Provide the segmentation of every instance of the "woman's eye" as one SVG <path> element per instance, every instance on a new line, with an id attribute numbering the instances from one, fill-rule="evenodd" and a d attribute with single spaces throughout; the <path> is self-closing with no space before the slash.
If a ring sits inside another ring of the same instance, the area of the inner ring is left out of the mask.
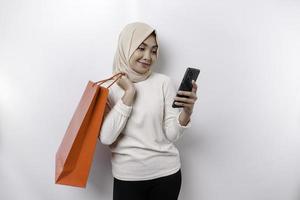
<path id="1" fill-rule="evenodd" d="M 142 47 L 139 47 L 138 49 L 143 51 L 144 50 L 146 49 Z"/>
<path id="2" fill-rule="evenodd" d="M 156 51 L 152 51 L 152 53 L 156 54 L 158 52 Z"/>

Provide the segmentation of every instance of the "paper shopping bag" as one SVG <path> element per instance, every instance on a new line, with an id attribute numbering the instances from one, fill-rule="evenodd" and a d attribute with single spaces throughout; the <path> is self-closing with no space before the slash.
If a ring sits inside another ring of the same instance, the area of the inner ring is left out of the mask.
<path id="1" fill-rule="evenodd" d="M 89 173 L 93 159 L 94 152 L 101 128 L 106 105 L 109 92 L 108 88 L 118 80 L 123 74 L 119 73 L 109 78 L 96 82 L 89 81 L 75 111 L 56 154 L 56 158 L 55 183 L 72 186 L 85 188 L 87 183 Z M 101 86 L 101 84 L 115 78 L 116 78 L 107 88 Z"/>

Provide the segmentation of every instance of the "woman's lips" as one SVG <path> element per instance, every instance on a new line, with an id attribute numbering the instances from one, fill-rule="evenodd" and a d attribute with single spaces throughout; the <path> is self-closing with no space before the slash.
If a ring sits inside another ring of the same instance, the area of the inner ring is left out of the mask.
<path id="1" fill-rule="evenodd" d="M 140 63 L 144 66 L 146 66 L 146 67 L 150 66 L 150 63 L 145 63 L 138 61 Z"/>

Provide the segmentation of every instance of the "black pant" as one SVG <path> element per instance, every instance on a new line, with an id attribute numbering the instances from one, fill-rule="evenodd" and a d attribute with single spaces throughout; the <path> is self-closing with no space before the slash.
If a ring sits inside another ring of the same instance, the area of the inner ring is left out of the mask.
<path id="1" fill-rule="evenodd" d="M 136 181 L 125 181 L 114 178 L 113 193 L 113 200 L 177 200 L 180 191 L 181 183 L 181 170 L 180 170 L 174 174 L 150 180 Z"/>

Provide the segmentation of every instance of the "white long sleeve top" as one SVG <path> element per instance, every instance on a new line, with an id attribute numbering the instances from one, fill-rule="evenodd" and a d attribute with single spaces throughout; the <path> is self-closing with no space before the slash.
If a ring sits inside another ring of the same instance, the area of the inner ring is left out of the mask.
<path id="1" fill-rule="evenodd" d="M 185 126 L 180 125 L 179 120 L 180 108 L 172 108 L 173 99 L 176 95 L 176 91 L 169 77 L 159 73 L 154 72 L 144 81 L 134 83 L 136 90 L 136 94 L 134 102 L 132 106 L 125 105 L 121 99 L 125 91 L 116 84 L 112 85 L 109 89 L 109 94 L 106 112 L 100 134 L 100 139 L 103 144 L 108 145 L 112 153 L 111 159 L 112 169 L 112 173 L 115 178 L 122 180 L 147 180 L 169 175 L 179 170 L 181 166 L 179 152 L 173 143 L 183 135 L 184 130 L 191 126 L 191 121 Z"/>

